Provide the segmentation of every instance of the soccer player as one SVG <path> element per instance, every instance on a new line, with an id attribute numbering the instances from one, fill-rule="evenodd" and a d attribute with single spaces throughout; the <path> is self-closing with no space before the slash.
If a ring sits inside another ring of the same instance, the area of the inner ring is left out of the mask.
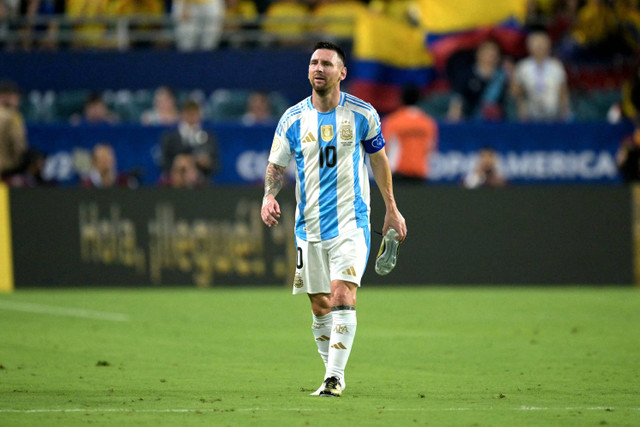
<path id="1" fill-rule="evenodd" d="M 296 169 L 296 196 L 297 202 L 295 232 L 297 251 L 297 265 L 293 287 L 293 294 L 307 294 L 310 300 L 313 317 L 312 329 L 317 346 L 326 368 L 323 384 L 314 394 L 339 397 L 345 387 L 345 368 L 353 343 L 356 330 L 356 293 L 366 266 L 370 245 L 370 202 L 368 174 L 364 156 L 369 155 L 374 177 L 384 199 L 386 210 L 382 231 L 385 235 L 390 228 L 397 230 L 399 243 L 407 236 L 406 222 L 397 208 L 393 193 L 391 173 L 385 151 L 379 116 L 371 105 L 340 90 L 340 84 L 346 77 L 345 55 L 340 47 L 330 42 L 318 42 L 309 62 L 308 77 L 312 87 L 312 95 L 287 110 L 281 118 L 275 133 L 265 177 L 265 191 L 261 212 L 262 221 L 269 227 L 277 226 L 281 213 L 276 197 L 283 185 L 285 168 L 295 157 Z"/>

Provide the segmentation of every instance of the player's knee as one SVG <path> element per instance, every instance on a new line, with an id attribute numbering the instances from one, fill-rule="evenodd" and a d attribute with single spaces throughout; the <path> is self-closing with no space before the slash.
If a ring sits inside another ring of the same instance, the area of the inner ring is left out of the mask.
<path id="1" fill-rule="evenodd" d="M 312 302 L 311 307 L 312 313 L 316 316 L 323 316 L 329 313 L 331 310 L 330 306 L 321 305 L 313 304 Z"/>
<path id="2" fill-rule="evenodd" d="M 342 281 L 334 281 L 332 284 L 331 307 L 344 306 L 350 306 L 354 307 L 356 303 L 356 299 L 355 295 L 356 293 L 357 285 L 348 282 Z"/>
<path id="3" fill-rule="evenodd" d="M 325 294 L 309 294 L 309 298 L 310 300 L 312 313 L 317 316 L 321 316 L 325 315 L 329 313 L 331 308 L 330 299 L 329 295 Z"/>

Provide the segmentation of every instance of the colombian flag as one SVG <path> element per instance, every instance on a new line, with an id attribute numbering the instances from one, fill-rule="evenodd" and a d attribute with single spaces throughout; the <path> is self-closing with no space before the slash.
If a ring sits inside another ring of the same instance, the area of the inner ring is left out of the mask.
<path id="1" fill-rule="evenodd" d="M 516 56 L 521 56 L 524 52 L 524 36 L 523 25 L 526 14 L 526 0 L 420 0 L 418 4 L 423 25 L 427 30 L 427 46 L 433 55 L 437 69 L 442 69 L 450 55 L 457 50 L 474 48 L 483 41 L 489 38 L 496 40 L 500 45 L 504 52 Z"/>
<path id="2" fill-rule="evenodd" d="M 424 45 L 425 35 L 424 30 L 413 26 L 406 22 L 378 13 L 368 11 L 359 15 L 355 24 L 353 54 L 354 58 L 349 72 L 351 76 L 349 92 L 369 102 L 382 114 L 395 110 L 399 106 L 402 87 L 409 84 L 424 87 L 431 82 L 435 73 L 433 66 L 433 58 Z"/>

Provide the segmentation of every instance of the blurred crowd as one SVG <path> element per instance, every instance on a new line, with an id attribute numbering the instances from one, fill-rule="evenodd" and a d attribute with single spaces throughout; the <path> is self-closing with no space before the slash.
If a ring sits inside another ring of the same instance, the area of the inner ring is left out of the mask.
<path id="1" fill-rule="evenodd" d="M 390 126 L 392 111 L 382 117 L 396 177 L 422 182 L 428 178 L 428 156 L 437 149 L 438 122 L 486 121 L 565 122 L 584 119 L 580 105 L 594 106 L 595 98 L 585 97 L 584 88 L 606 89 L 602 117 L 613 123 L 630 119 L 640 129 L 640 11 L 639 0 L 527 0 L 526 39 L 520 56 L 507 56 L 497 40 L 487 39 L 472 49 L 457 51 L 447 59 L 446 68 L 429 90 L 406 88 L 399 118 Z M 175 48 L 182 51 L 303 43 L 320 35 L 349 44 L 353 36 L 353 18 L 362 10 L 371 10 L 414 22 L 412 0 L 0 0 L 0 46 L 6 50 Z M 163 86 L 135 94 L 128 90 L 102 92 L 80 91 L 62 118 L 32 111 L 61 100 L 61 95 L 47 92 L 23 93 L 12 81 L 0 82 L 0 169 L 3 179 L 15 186 L 34 186 L 44 184 L 40 173 L 45 155 L 29 148 L 25 121 L 64 121 L 76 126 L 111 125 L 130 121 L 145 126 L 165 126 L 169 129 L 159 142 L 162 152 L 160 185 L 171 187 L 195 188 L 210 184 L 218 166 L 216 136 L 202 127 L 204 122 L 231 119 L 244 126 L 274 125 L 284 110 L 296 100 L 287 100 L 276 92 L 218 90 L 210 95 Z M 80 185 L 88 187 L 137 186 L 135 176 L 119 174 L 112 147 L 106 142 L 97 143 Z M 478 166 L 462 183 L 468 187 L 506 184 L 497 169 L 495 152 L 488 146 L 478 157 Z M 624 179 L 640 179 L 640 130 L 623 141 L 617 160 Z M 402 126 L 410 127 L 419 115 L 421 141 L 402 142 Z"/>
<path id="2" fill-rule="evenodd" d="M 241 44 L 247 40 L 242 34 L 258 34 L 249 40 L 265 43 L 275 39 L 287 43 L 304 40 L 306 35 L 319 33 L 343 40 L 353 37 L 353 19 L 361 12 L 366 9 L 391 15 L 400 19 L 415 21 L 415 0 L 0 0 L 0 35 L 6 49 L 52 49 L 61 47 L 118 49 L 145 46 L 166 46 L 170 43 L 181 50 L 212 49 L 225 45 Z M 640 45 L 640 13 L 637 0 L 520 0 L 527 3 L 526 27 L 546 30 L 561 60 L 579 60 L 610 59 L 616 56 L 634 54 Z"/>
<path id="3" fill-rule="evenodd" d="M 367 1 L 355 0 L 1 0 L 0 8 L 0 34 L 14 34 L 11 42 L 5 43 L 5 48 L 16 49 L 55 49 L 60 47 L 114 49 L 172 45 L 181 50 L 210 50 L 221 46 L 257 43 L 262 45 L 270 43 L 288 44 L 303 41 L 309 33 L 319 31 L 326 35 L 341 38 L 352 37 L 353 19 L 357 13 L 368 7 L 377 8 L 386 8 L 387 3 L 410 3 L 403 0 L 371 0 Z"/>

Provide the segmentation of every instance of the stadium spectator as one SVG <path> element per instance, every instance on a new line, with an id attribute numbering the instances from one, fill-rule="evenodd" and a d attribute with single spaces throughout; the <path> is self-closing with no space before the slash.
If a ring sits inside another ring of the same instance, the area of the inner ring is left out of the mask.
<path id="1" fill-rule="evenodd" d="M 273 113 L 269 97 L 267 93 L 259 91 L 250 94 L 247 100 L 246 112 L 242 115 L 242 123 L 246 126 L 250 126 L 258 124 L 270 124 L 275 121 L 275 117 Z"/>
<path id="2" fill-rule="evenodd" d="M 22 36 L 22 48 L 29 50 L 34 44 L 34 37 L 36 47 L 44 49 L 57 49 L 59 36 L 60 24 L 58 17 L 65 13 L 65 0 L 26 0 L 24 3 L 26 8 L 25 15 L 28 21 L 24 29 Z M 37 19 L 49 19 L 48 23 L 40 22 L 33 22 Z"/>
<path id="3" fill-rule="evenodd" d="M 628 49 L 628 52 L 623 52 L 632 57 L 637 57 L 640 52 L 640 11 L 636 0 L 619 0 L 614 3 L 614 11 L 619 25 L 620 37 L 623 47 Z"/>
<path id="4" fill-rule="evenodd" d="M 640 127 L 637 125 L 632 134 L 625 137 L 622 141 L 616 155 L 616 161 L 619 172 L 624 182 L 628 183 L 640 181 Z"/>
<path id="5" fill-rule="evenodd" d="M 403 106 L 383 119 L 382 124 L 382 132 L 387 144 L 387 151 L 394 182 L 424 183 L 428 178 L 430 160 L 432 152 L 437 149 L 438 133 L 438 126 L 436 121 L 417 106 L 420 96 L 419 88 L 412 86 L 408 86 L 403 89 L 402 98 Z"/>
<path id="6" fill-rule="evenodd" d="M 549 36 L 543 32 L 533 32 L 527 38 L 527 45 L 530 56 L 522 60 L 517 64 L 512 82 L 512 93 L 517 102 L 518 118 L 523 121 L 567 121 L 570 117 L 570 105 L 566 71 L 560 61 L 551 57 L 551 42 Z"/>
<path id="7" fill-rule="evenodd" d="M 177 107 L 175 94 L 168 86 L 161 86 L 156 89 L 154 93 L 153 105 L 151 109 L 143 112 L 141 116 L 141 123 L 144 125 L 176 125 L 180 119 L 180 113 Z"/>
<path id="8" fill-rule="evenodd" d="M 474 61 L 470 64 L 468 58 L 468 52 L 459 52 L 451 56 L 447 63 L 447 73 L 454 93 L 450 101 L 447 117 L 450 122 L 458 122 L 465 119 L 484 120 L 499 120 L 503 118 L 507 87 L 507 74 L 501 64 L 501 54 L 499 45 L 495 41 L 487 40 L 478 46 L 474 55 Z"/>
<path id="9" fill-rule="evenodd" d="M 156 19 L 164 17 L 165 7 L 163 0 L 110 0 L 108 11 L 110 16 L 114 18 L 138 18 L 130 24 L 131 31 L 147 31 L 158 30 L 161 28 L 155 23 L 143 22 L 149 18 Z M 154 45 L 149 40 L 135 42 L 133 47 L 143 47 Z M 119 48 L 128 47 L 129 39 L 118 39 Z"/>
<path id="10" fill-rule="evenodd" d="M 21 92 L 18 86 L 12 81 L 4 81 L 0 83 L 0 172 L 4 178 L 16 172 L 16 168 L 20 166 L 21 159 L 23 154 L 27 148 L 27 134 L 23 117 L 19 110 L 21 102 Z"/>
<path id="11" fill-rule="evenodd" d="M 205 50 L 211 50 L 216 48 L 220 42 L 222 31 L 224 25 L 225 7 L 225 0 L 173 0 L 172 15 L 175 22 L 176 30 L 176 44 L 178 49 L 182 51 Z"/>
<path id="12" fill-rule="evenodd" d="M 10 48 L 14 47 L 14 43 L 5 43 L 9 36 L 16 26 L 12 21 L 20 15 L 20 0 L 0 0 L 0 46 L 4 46 Z"/>
<path id="13" fill-rule="evenodd" d="M 118 123 L 118 118 L 116 114 L 109 109 L 100 94 L 96 92 L 89 94 L 83 105 L 83 110 L 82 114 L 73 114 L 70 118 L 70 123 L 73 125 L 112 125 Z"/>
<path id="14" fill-rule="evenodd" d="M 87 188 L 110 188 L 127 184 L 127 178 L 119 174 L 117 170 L 115 154 L 113 147 L 105 143 L 95 145 L 92 151 L 92 166 L 87 175 L 81 179 L 80 186 Z"/>
<path id="15" fill-rule="evenodd" d="M 258 17 L 258 12 L 257 7 L 255 2 L 251 0 L 227 0 L 226 5 L 226 17 L 229 18 L 254 19 Z"/>
<path id="16" fill-rule="evenodd" d="M 259 15 L 260 14 L 261 15 L 265 13 L 274 0 L 253 0 L 256 6 Z"/>
<path id="17" fill-rule="evenodd" d="M 70 0 L 66 2 L 65 14 L 68 19 L 77 22 L 73 27 L 71 46 L 75 48 L 103 48 L 109 45 L 106 40 L 106 35 L 107 27 L 106 22 L 102 21 L 109 13 L 109 0 Z M 88 22 L 82 22 L 83 20 Z"/>
<path id="18" fill-rule="evenodd" d="M 506 185 L 506 180 L 500 170 L 496 153 L 494 149 L 487 147 L 480 150 L 477 157 L 476 164 L 463 181 L 463 185 L 465 188 L 472 189 L 482 187 L 500 187 Z"/>
<path id="19" fill-rule="evenodd" d="M 216 172 L 218 168 L 217 146 L 215 137 L 213 133 L 202 128 L 202 123 L 200 105 L 196 102 L 191 100 L 186 102 L 182 109 L 181 118 L 176 130 L 165 133 L 161 136 L 162 164 L 163 173 L 168 174 L 170 171 L 175 157 L 179 154 L 191 154 L 195 157 L 196 165 L 203 176 L 208 178 Z"/>
<path id="20" fill-rule="evenodd" d="M 204 181 L 202 175 L 197 166 L 195 157 L 191 154 L 178 154 L 174 159 L 169 174 L 168 186 L 172 188 L 184 188 L 191 189 L 200 187 L 204 185 Z"/>
<path id="21" fill-rule="evenodd" d="M 640 63 L 634 69 L 633 74 L 630 79 L 624 82 L 622 88 L 622 99 L 621 108 L 624 116 L 633 121 L 637 124 L 640 123 Z"/>
<path id="22" fill-rule="evenodd" d="M 308 5 L 304 2 L 296 0 L 276 0 L 270 4 L 265 13 L 262 28 L 264 32 L 269 38 L 277 40 L 279 44 L 286 45 L 299 43 L 304 37 L 307 30 L 306 21 L 310 15 L 310 11 Z"/>
<path id="23" fill-rule="evenodd" d="M 7 184 L 12 187 L 31 188 L 50 185 L 52 184 L 43 178 L 43 172 L 45 161 L 45 157 L 41 152 L 34 148 L 29 148 L 22 154 L 20 164 L 14 174 L 13 174 L 7 178 Z"/>
<path id="24" fill-rule="evenodd" d="M 20 118 L 20 121 L 23 121 L 22 116 L 20 112 L 20 108 L 22 101 L 22 92 L 20 88 L 14 81 L 10 80 L 4 80 L 0 82 L 0 105 L 10 109 Z"/>
<path id="25" fill-rule="evenodd" d="M 227 7 L 225 17 L 225 29 L 229 34 L 229 44 L 234 47 L 249 46 L 255 45 L 257 40 L 247 40 L 242 31 L 256 31 L 259 27 L 257 21 L 259 17 L 258 9 L 255 2 L 251 0 L 227 0 Z"/>
<path id="26" fill-rule="evenodd" d="M 354 37 L 354 28 L 355 22 L 359 15 L 367 12 L 367 7 L 363 2 L 356 0 L 319 0 L 311 14 L 321 22 L 314 30 L 320 33 L 325 37 L 348 40 Z"/>
<path id="27" fill-rule="evenodd" d="M 588 0 L 586 4 L 579 9 L 576 19 L 569 35 L 563 41 L 561 47 L 561 55 L 565 60 L 591 62 L 611 59 L 614 53 L 619 52 L 618 23 L 614 12 L 604 0 Z"/>
<path id="28" fill-rule="evenodd" d="M 576 21 L 580 3 L 580 0 L 559 0 L 554 3 L 553 12 L 547 24 L 543 26 L 546 30 L 550 37 L 554 46 L 558 45 L 570 32 Z M 538 30 L 542 27 L 538 26 Z"/>

